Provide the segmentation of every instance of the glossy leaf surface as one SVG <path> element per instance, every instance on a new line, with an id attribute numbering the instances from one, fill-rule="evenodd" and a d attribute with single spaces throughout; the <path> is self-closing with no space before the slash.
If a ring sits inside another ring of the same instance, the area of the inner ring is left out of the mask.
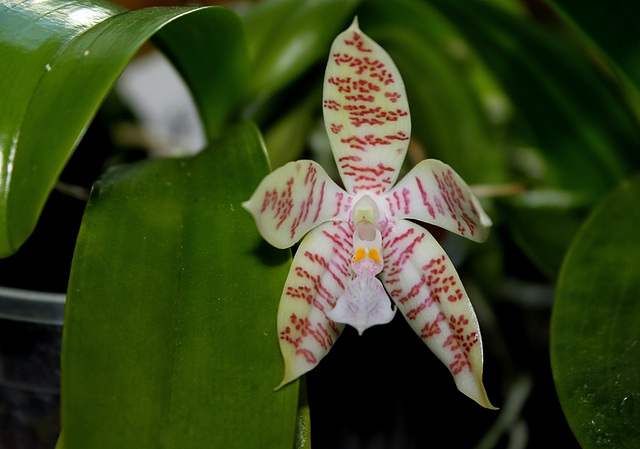
<path id="1" fill-rule="evenodd" d="M 293 447 L 298 391 L 297 382 L 274 393 L 283 371 L 276 332 L 277 301 L 288 270 L 289 253 L 270 248 L 259 236 L 250 215 L 240 206 L 268 170 L 258 133 L 251 125 L 242 125 L 193 159 L 158 160 L 112 169 L 96 184 L 83 221 L 74 259 L 65 320 L 62 366 L 62 422 L 64 438 L 61 448 L 202 448 Z"/>
<path id="2" fill-rule="evenodd" d="M 568 421 L 583 448 L 634 448 L 640 446 L 640 431 L 637 424 L 640 420 L 640 377 L 639 373 L 640 313 L 638 263 L 640 259 L 640 242 L 638 238 L 640 177 L 631 182 L 625 183 L 601 202 L 576 236 L 561 271 L 553 313 L 551 349 L 553 371 L 559 398 Z"/>
<path id="3" fill-rule="evenodd" d="M 145 9 L 129 12 L 110 3 L 45 0 L 20 2 L 4 1 L 0 4 L 0 48 L 3 63 L 0 69 L 0 152 L 0 255 L 6 256 L 16 251 L 32 232 L 44 204 L 60 173 L 109 90 L 137 49 L 157 32 L 161 44 L 174 59 L 192 88 L 208 134 L 215 135 L 242 98 L 246 83 L 247 57 L 240 21 L 234 13 L 222 8 L 187 9 L 181 8 Z M 211 29 L 217 29 L 216 40 L 211 40 Z"/>

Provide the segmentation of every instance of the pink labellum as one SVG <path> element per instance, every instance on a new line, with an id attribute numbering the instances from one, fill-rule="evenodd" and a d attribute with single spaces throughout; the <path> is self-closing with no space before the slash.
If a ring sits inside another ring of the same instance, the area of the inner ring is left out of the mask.
<path id="1" fill-rule="evenodd" d="M 348 221 L 351 208 L 352 197 L 333 182 L 320 165 L 312 161 L 301 160 L 289 163 L 275 170 L 264 179 L 251 197 L 243 206 L 253 215 L 261 235 L 272 245 L 278 248 L 286 248 L 291 246 L 310 230 L 321 223 L 330 220 Z"/>
<path id="2" fill-rule="evenodd" d="M 340 222 L 328 222 L 320 225 L 303 239 L 297 251 L 287 278 L 279 306 L 277 324 L 281 350 L 285 365 L 285 374 L 281 386 L 293 380 L 315 367 L 329 351 L 344 327 L 344 324 L 336 324 L 326 314 L 336 306 L 337 301 L 351 280 L 352 275 L 350 271 L 353 229 L 349 224 Z"/>
<path id="3" fill-rule="evenodd" d="M 389 190 L 396 180 L 407 150 L 411 128 L 409 109 L 403 81 L 393 61 L 384 49 L 360 31 L 355 19 L 351 27 L 337 37 L 332 45 L 324 82 L 323 105 L 325 124 L 335 159 L 346 189 L 352 194 L 364 192 L 379 195 Z"/>
<path id="4" fill-rule="evenodd" d="M 489 401 L 482 382 L 483 364 L 482 344 L 479 327 L 475 313 L 455 268 L 443 250 L 433 237 L 421 227 L 407 220 L 402 220 L 385 230 L 383 237 L 383 255 L 386 265 L 380 277 L 392 299 L 411 327 L 432 351 L 449 369 L 459 390 L 483 406 L 489 408 L 494 408 Z"/>
<path id="5" fill-rule="evenodd" d="M 451 167 L 441 161 L 433 159 L 428 159 L 419 163 L 389 192 L 382 197 L 381 206 L 385 215 L 390 219 L 410 218 L 433 224 L 477 242 L 483 242 L 488 236 L 492 222 L 483 209 L 478 199 L 474 196 L 469 187 Z"/>

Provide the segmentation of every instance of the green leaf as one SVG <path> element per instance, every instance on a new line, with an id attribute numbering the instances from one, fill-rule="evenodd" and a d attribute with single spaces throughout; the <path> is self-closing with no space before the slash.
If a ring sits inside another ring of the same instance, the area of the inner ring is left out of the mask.
<path id="1" fill-rule="evenodd" d="M 3 112 L 0 121 L 0 257 L 14 253 L 31 233 L 47 198 L 64 166 L 114 82 L 140 46 L 156 33 L 162 47 L 166 48 L 192 88 L 209 136 L 215 136 L 242 99 L 247 77 L 248 62 L 240 19 L 231 11 L 221 8 L 188 9 L 184 8 L 152 8 L 129 12 L 107 2 L 58 0 L 24 1 L 2 0 L 0 4 L 0 51 L 3 63 L 0 67 L 0 108 Z"/>
<path id="2" fill-rule="evenodd" d="M 126 447 L 131 448 L 290 448 L 294 445 L 298 384 L 273 392 L 283 374 L 275 323 L 279 297 L 289 267 L 289 252 L 273 249 L 260 238 L 251 216 L 240 207 L 268 170 L 260 136 L 252 125 L 241 125 L 195 158 L 155 160 L 111 169 L 95 186 L 83 220 L 74 258 L 65 319 L 62 361 L 62 421 L 65 449 Z"/>
<path id="3" fill-rule="evenodd" d="M 627 182 L 599 203 L 573 242 L 561 271 L 553 312 L 551 331 L 551 352 L 553 373 L 559 398 L 568 421 L 583 448 L 636 448 L 640 446 L 640 375 L 638 369 L 640 365 L 640 313 L 638 263 L 640 259 L 640 240 L 638 236 L 638 224 L 640 220 L 640 177 Z"/>

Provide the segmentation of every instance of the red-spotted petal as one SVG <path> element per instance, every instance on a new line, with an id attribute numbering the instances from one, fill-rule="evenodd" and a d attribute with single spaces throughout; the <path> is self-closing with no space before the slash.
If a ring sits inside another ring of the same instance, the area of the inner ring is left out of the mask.
<path id="1" fill-rule="evenodd" d="M 419 226 L 406 220 L 400 220 L 383 233 L 383 254 L 385 265 L 381 278 L 392 299 L 411 327 L 434 353 L 449 369 L 459 390 L 486 408 L 493 408 L 482 384 L 483 360 L 481 336 L 475 313 L 455 268 L 441 247 L 429 233 Z"/>
<path id="2" fill-rule="evenodd" d="M 396 180 L 407 150 L 411 128 L 409 110 L 403 81 L 391 57 L 376 43 L 359 30 L 357 19 L 350 27 L 336 38 L 331 48 L 324 81 L 323 105 L 325 124 L 335 159 L 346 189 L 353 194 L 364 192 L 382 194 L 391 188 Z"/>
<path id="3" fill-rule="evenodd" d="M 304 238 L 297 251 L 282 293 L 278 314 L 278 329 L 281 350 L 285 365 L 285 374 L 281 385 L 288 383 L 315 367 L 329 351 L 345 325 L 337 324 L 327 318 L 326 313 L 333 308 L 351 279 L 350 263 L 351 259 L 353 230 L 349 224 L 341 222 L 331 222 L 320 225 Z"/>
<path id="4" fill-rule="evenodd" d="M 352 197 L 334 183 L 321 166 L 314 161 L 303 160 L 289 163 L 277 169 L 264 178 L 250 199 L 242 205 L 253 215 L 260 233 L 271 245 L 280 248 L 290 247 L 310 230 L 320 223 L 330 220 L 349 221 Z"/>
<path id="5" fill-rule="evenodd" d="M 419 163 L 389 192 L 383 196 L 381 203 L 382 213 L 391 219 L 411 218 L 436 225 L 475 241 L 481 242 L 487 239 L 492 222 L 469 187 L 451 167 L 438 160 L 428 159 Z"/>

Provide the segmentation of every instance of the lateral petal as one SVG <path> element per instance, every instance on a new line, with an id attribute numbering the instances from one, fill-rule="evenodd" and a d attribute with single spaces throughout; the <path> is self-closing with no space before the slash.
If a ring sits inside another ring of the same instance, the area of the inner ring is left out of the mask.
<path id="1" fill-rule="evenodd" d="M 388 53 L 359 29 L 356 19 L 346 31 L 336 37 L 331 48 L 324 81 L 323 105 L 325 124 L 335 159 L 346 190 L 352 194 L 367 192 L 380 195 L 390 189 L 396 180 L 408 147 L 411 124 L 404 84 L 400 74 Z"/>
<path id="2" fill-rule="evenodd" d="M 416 165 L 391 191 L 384 195 L 380 202 L 384 213 L 387 217 L 395 219 L 410 218 L 433 224 L 477 242 L 483 242 L 488 236 L 492 222 L 469 187 L 459 175 L 448 165 L 436 159 L 427 159 Z"/>
<path id="3" fill-rule="evenodd" d="M 241 205 L 253 215 L 260 233 L 270 244 L 278 248 L 286 248 L 291 246 L 316 225 L 329 220 L 349 221 L 352 200 L 351 196 L 333 182 L 322 167 L 314 161 L 302 160 L 289 163 L 277 169 L 264 178 L 249 200 Z"/>
<path id="4" fill-rule="evenodd" d="M 393 226 L 389 226 L 383 235 L 383 255 L 386 265 L 380 276 L 391 297 L 411 327 L 432 351 L 449 369 L 459 390 L 486 408 L 494 408 L 488 398 L 482 381 L 483 365 L 482 343 L 477 318 L 465 290 L 451 261 L 437 242 L 426 230 L 408 220 L 400 220 Z"/>
<path id="5" fill-rule="evenodd" d="M 285 365 L 285 372 L 282 386 L 314 368 L 329 351 L 344 328 L 344 324 L 333 323 L 325 314 L 333 308 L 351 279 L 350 262 L 353 230 L 349 224 L 341 222 L 329 222 L 320 225 L 305 236 L 296 253 L 280 301 L 277 323 L 281 350 Z"/>

